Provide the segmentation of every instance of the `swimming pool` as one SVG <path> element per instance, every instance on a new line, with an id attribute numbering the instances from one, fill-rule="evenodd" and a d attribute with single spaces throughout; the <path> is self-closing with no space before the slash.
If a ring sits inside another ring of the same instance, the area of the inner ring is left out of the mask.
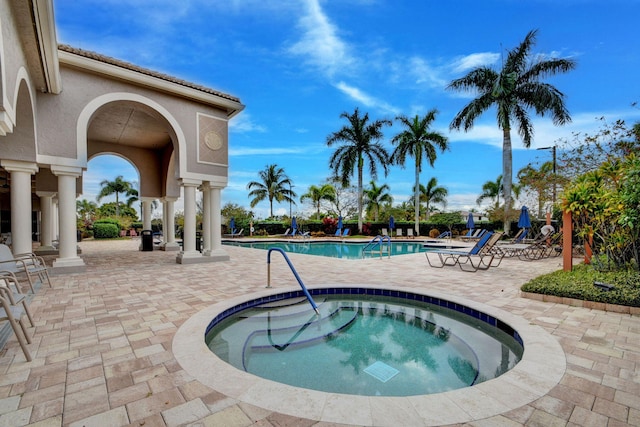
<path id="1" fill-rule="evenodd" d="M 308 241 L 304 242 L 287 242 L 279 241 L 257 242 L 242 242 L 224 241 L 223 245 L 243 247 L 268 250 L 270 248 L 279 248 L 287 252 L 346 259 L 357 259 L 378 257 L 382 256 L 384 257 L 388 256 L 387 249 L 388 245 L 382 245 L 383 253 L 380 252 L 380 246 L 370 247 L 365 252 L 368 242 L 312 242 Z M 390 256 L 402 255 L 426 252 L 430 249 L 424 247 L 423 242 L 394 242 L 390 245 L 391 250 Z"/>
<path id="2" fill-rule="evenodd" d="M 516 331 L 488 315 L 460 307 L 456 310 L 429 302 L 414 294 L 400 293 L 395 297 L 368 292 L 364 289 L 353 288 L 336 295 L 328 289 L 314 291 L 319 310 L 318 316 L 304 297 L 282 295 L 280 300 L 258 301 L 257 305 L 239 311 L 217 322 L 213 322 L 205 340 L 212 352 L 236 368 L 258 376 L 289 385 L 327 392 L 365 396 L 407 396 L 431 394 L 467 387 L 495 378 L 514 367 L 521 357 L 523 348 Z"/>

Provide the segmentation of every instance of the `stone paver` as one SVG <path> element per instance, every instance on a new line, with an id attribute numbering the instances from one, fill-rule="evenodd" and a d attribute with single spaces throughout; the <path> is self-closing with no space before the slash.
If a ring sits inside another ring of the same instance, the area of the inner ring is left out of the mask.
<path id="1" fill-rule="evenodd" d="M 187 374 L 172 355 L 172 340 L 180 325 L 200 310 L 231 298 L 264 290 L 266 283 L 266 251 L 223 246 L 232 258 L 229 262 L 182 265 L 175 263 L 176 252 L 139 252 L 137 239 L 108 242 L 81 241 L 87 272 L 52 277 L 54 288 L 41 287 L 30 305 L 37 325 L 29 331 L 35 340 L 28 346 L 35 360 L 27 364 L 14 337 L 0 351 L 0 426 L 167 426 L 191 425 L 196 426 L 326 426 L 330 424 L 274 412 L 233 399 L 204 385 Z M 380 260 L 345 260 L 289 254 L 296 268 L 307 285 L 368 283 L 441 292 L 500 308 L 544 328 L 560 343 L 566 355 L 567 369 L 561 381 L 545 396 L 523 407 L 489 418 L 476 420 L 472 425 L 535 426 L 595 425 L 599 426 L 640 425 L 640 315 L 595 310 L 584 304 L 564 304 L 520 297 L 519 286 L 528 279 L 560 268 L 559 258 L 532 262 L 505 260 L 499 268 L 477 273 L 462 273 L 458 268 L 430 269 L 421 253 Z M 275 288 L 298 285 L 285 264 L 279 258 L 271 263 L 272 284 Z"/>

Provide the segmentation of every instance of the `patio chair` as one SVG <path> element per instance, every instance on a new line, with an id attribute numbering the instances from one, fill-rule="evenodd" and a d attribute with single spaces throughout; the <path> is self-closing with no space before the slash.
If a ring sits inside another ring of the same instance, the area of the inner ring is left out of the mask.
<path id="1" fill-rule="evenodd" d="M 487 229 L 476 229 L 472 235 L 470 236 L 461 236 L 460 238 L 464 241 L 469 241 L 478 240 L 487 233 Z"/>
<path id="2" fill-rule="evenodd" d="M 15 335 L 25 356 L 26 360 L 30 362 L 32 358 L 26 344 L 31 344 L 31 339 L 23 320 L 22 317 L 24 313 L 23 309 L 19 306 L 11 304 L 7 294 L 6 288 L 0 286 L 0 321 L 9 321 Z"/>
<path id="3" fill-rule="evenodd" d="M 345 228 L 343 232 L 342 237 L 346 237 L 350 235 L 350 230 L 349 228 Z"/>
<path id="4" fill-rule="evenodd" d="M 4 292 L 4 296 L 8 299 L 11 305 L 16 305 L 21 304 L 28 319 L 31 326 L 35 326 L 32 315 L 27 304 L 28 300 L 26 295 L 21 290 L 17 279 L 13 273 L 4 271 L 0 273 L 0 292 Z"/>
<path id="5" fill-rule="evenodd" d="M 388 230 L 386 228 L 382 228 L 381 231 L 381 235 L 384 236 L 388 236 Z"/>
<path id="6" fill-rule="evenodd" d="M 441 239 L 448 238 L 452 237 L 451 236 L 451 232 L 449 231 L 445 231 L 435 238 Z"/>
<path id="7" fill-rule="evenodd" d="M 398 229 L 400 228 L 396 229 L 396 237 L 402 237 L 403 235 L 402 229 Z"/>
<path id="8" fill-rule="evenodd" d="M 342 230 L 339 228 L 337 228 L 335 233 L 335 237 L 340 237 L 342 233 Z"/>
<path id="9" fill-rule="evenodd" d="M 35 293 L 33 278 L 37 278 L 43 285 L 46 279 L 49 287 L 52 287 L 47 267 L 43 258 L 32 253 L 18 254 L 13 254 L 8 246 L 0 243 L 0 271 L 7 271 L 16 275 L 21 274 L 27 278 L 31 291 Z"/>
<path id="10" fill-rule="evenodd" d="M 446 249 L 424 252 L 430 267 L 442 268 L 446 265 L 453 266 L 458 265 L 462 271 L 475 272 L 479 270 L 485 270 L 492 266 L 498 266 L 502 260 L 502 256 L 492 252 L 492 249 L 501 238 L 503 233 L 486 232 L 471 249 L 467 251 L 451 250 Z M 440 264 L 433 263 L 429 255 L 435 255 L 439 258 Z M 496 255 L 499 259 L 497 264 L 493 265 Z M 478 260 L 477 264 L 473 262 L 475 258 Z M 463 265 L 471 268 L 464 268 Z"/>
<path id="11" fill-rule="evenodd" d="M 414 238 L 414 230 L 412 228 L 408 228 L 407 231 L 407 237 L 410 238 Z"/>

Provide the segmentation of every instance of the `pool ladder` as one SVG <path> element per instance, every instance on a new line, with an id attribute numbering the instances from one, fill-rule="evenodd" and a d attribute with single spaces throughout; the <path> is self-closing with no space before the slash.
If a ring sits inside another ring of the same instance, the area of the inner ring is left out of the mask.
<path id="1" fill-rule="evenodd" d="M 307 299 L 317 314 L 319 314 L 319 310 L 315 302 L 302 281 L 300 277 L 283 249 L 273 247 L 268 249 L 267 256 L 267 288 L 271 288 L 270 280 L 271 276 L 270 272 L 271 256 L 271 252 L 274 251 L 281 253 L 291 270 L 294 276 L 298 282 Z"/>
<path id="2" fill-rule="evenodd" d="M 386 250 L 388 258 L 390 258 L 391 252 L 391 240 L 390 236 L 385 235 L 385 236 L 378 235 L 371 240 L 371 241 L 367 243 L 363 249 L 362 253 L 363 259 L 368 249 L 371 253 L 376 247 L 376 244 L 379 248 L 380 256 L 382 259 L 384 246 L 386 243 Z"/>

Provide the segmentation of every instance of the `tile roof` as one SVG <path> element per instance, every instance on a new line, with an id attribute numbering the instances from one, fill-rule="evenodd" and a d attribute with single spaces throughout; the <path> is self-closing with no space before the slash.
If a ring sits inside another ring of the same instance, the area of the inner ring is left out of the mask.
<path id="1" fill-rule="evenodd" d="M 186 87 L 224 98 L 236 102 L 240 102 L 239 98 L 190 82 L 165 74 L 144 68 L 134 64 L 94 52 L 77 48 L 63 44 L 59 44 L 58 49 L 62 51 L 81 56 L 101 62 L 160 79 Z"/>

